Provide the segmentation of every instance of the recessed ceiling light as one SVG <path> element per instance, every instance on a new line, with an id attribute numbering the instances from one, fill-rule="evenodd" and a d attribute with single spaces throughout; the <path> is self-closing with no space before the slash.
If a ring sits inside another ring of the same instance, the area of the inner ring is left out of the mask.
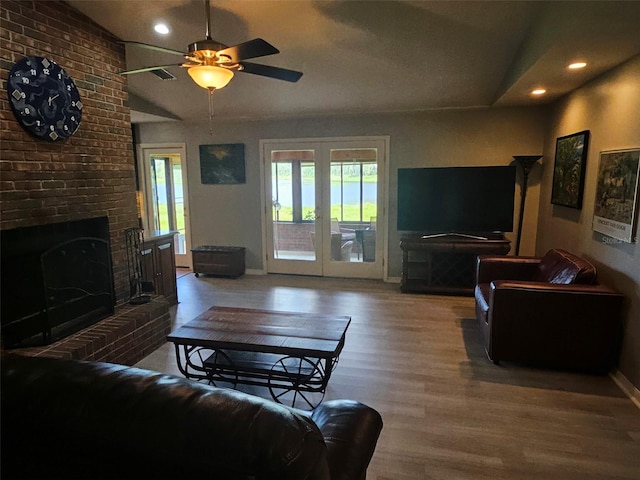
<path id="1" fill-rule="evenodd" d="M 585 67 L 586 67 L 587 63 L 585 62 L 575 62 L 567 66 L 568 69 L 581 69 Z"/>
<path id="2" fill-rule="evenodd" d="M 157 33 L 165 35 L 169 33 L 169 27 L 165 24 L 163 23 L 159 23 L 154 26 L 154 29 Z"/>
<path id="3" fill-rule="evenodd" d="M 538 95 L 536 96 L 542 95 L 546 93 L 546 89 L 542 88 L 538 88 L 531 91 L 532 96 L 533 95 Z"/>

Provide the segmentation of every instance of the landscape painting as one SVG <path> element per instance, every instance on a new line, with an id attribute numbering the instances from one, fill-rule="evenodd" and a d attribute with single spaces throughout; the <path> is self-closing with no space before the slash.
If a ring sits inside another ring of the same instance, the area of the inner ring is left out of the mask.
<path id="1" fill-rule="evenodd" d="M 640 149 L 636 149 L 601 152 L 598 172 L 593 223 L 593 230 L 625 242 L 630 243 L 634 241 L 637 217 L 638 197 L 638 182 L 640 163 Z"/>
<path id="2" fill-rule="evenodd" d="M 585 166 L 587 155 L 589 136 L 589 131 L 583 131 L 577 133 L 558 138 L 556 142 L 555 162 L 554 167 L 551 203 L 578 209 L 582 208 L 585 172 Z"/>
<path id="3" fill-rule="evenodd" d="M 199 145 L 200 160 L 201 182 L 204 184 L 241 184 L 246 182 L 244 154 L 244 144 L 211 144 L 211 145 Z"/>

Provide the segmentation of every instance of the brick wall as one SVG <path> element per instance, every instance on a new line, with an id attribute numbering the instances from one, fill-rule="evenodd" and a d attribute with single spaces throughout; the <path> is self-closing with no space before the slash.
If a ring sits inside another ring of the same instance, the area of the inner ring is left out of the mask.
<path id="1" fill-rule="evenodd" d="M 315 225 L 310 223 L 277 222 L 274 226 L 277 232 L 278 249 L 287 251 L 314 251 L 313 233 L 315 230 Z M 352 223 L 340 222 L 341 227 L 348 230 L 363 229 L 369 226 L 369 223 Z M 359 252 L 359 244 L 355 243 L 353 248 L 353 252 Z"/>
<path id="2" fill-rule="evenodd" d="M 301 223 L 279 222 L 274 225 L 274 229 L 276 229 L 278 241 L 278 249 L 282 250 L 297 251 L 308 251 L 310 252 L 314 250 L 312 239 L 312 234 L 315 230 L 315 225 L 310 223 Z"/>
<path id="3" fill-rule="evenodd" d="M 139 305 L 121 305 L 117 307 L 114 315 L 48 346 L 25 348 L 14 350 L 20 354 L 25 355 L 118 363 L 126 365 L 134 365 L 166 342 L 166 337 L 171 331 L 171 318 L 167 301 L 164 297 L 155 297 L 150 303 Z"/>
<path id="4" fill-rule="evenodd" d="M 136 204 L 133 150 L 126 78 L 116 73 L 125 67 L 125 48 L 116 42 L 115 37 L 63 2 L 59 1 L 25 1 L 3 0 L 0 4 L 0 79 L 3 91 L 0 101 L 0 230 L 107 215 L 110 222 L 111 240 L 116 296 L 119 303 L 125 300 L 128 294 L 124 230 L 138 225 Z M 8 102 L 6 91 L 8 73 L 14 63 L 23 56 L 45 56 L 62 66 L 73 78 L 79 90 L 84 107 L 81 126 L 71 138 L 56 143 L 36 139 L 23 130 L 15 118 Z"/>

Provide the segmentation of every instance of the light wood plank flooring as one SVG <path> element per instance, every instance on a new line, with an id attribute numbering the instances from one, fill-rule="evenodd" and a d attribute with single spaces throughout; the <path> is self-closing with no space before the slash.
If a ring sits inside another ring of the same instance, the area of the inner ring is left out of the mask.
<path id="1" fill-rule="evenodd" d="M 506 363 L 496 367 L 486 358 L 475 322 L 473 298 L 399 293 L 399 285 L 373 281 L 270 275 L 225 279 L 190 275 L 178 278 L 180 304 L 173 309 L 174 326 L 181 325 L 213 305 L 350 315 L 352 319 L 340 361 L 330 380 L 325 399 L 346 398 L 359 400 L 375 408 L 383 415 L 384 427 L 368 472 L 368 480 L 406 480 L 423 479 L 446 480 L 486 479 L 553 480 L 640 480 L 640 411 L 619 389 L 609 377 L 533 369 Z M 138 363 L 141 367 L 177 374 L 172 344 L 167 344 Z"/>

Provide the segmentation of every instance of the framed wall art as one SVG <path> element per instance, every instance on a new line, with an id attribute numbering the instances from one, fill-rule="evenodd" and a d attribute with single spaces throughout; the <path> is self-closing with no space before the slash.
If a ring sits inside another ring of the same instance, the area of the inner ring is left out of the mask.
<path id="1" fill-rule="evenodd" d="M 626 150 L 606 151 L 601 152 L 597 180 L 593 222 L 593 230 L 624 242 L 631 243 L 635 241 L 637 222 L 639 172 L 640 168 L 640 148 Z"/>
<path id="2" fill-rule="evenodd" d="M 557 138 L 556 144 L 551 203 L 554 204 L 578 209 L 582 208 L 583 193 L 584 189 L 585 167 L 587 156 L 589 136 L 589 131 L 585 130 L 577 133 Z"/>
<path id="3" fill-rule="evenodd" d="M 202 184 L 241 184 L 246 182 L 244 151 L 244 144 L 212 144 L 210 145 L 199 145 L 201 180 Z"/>

